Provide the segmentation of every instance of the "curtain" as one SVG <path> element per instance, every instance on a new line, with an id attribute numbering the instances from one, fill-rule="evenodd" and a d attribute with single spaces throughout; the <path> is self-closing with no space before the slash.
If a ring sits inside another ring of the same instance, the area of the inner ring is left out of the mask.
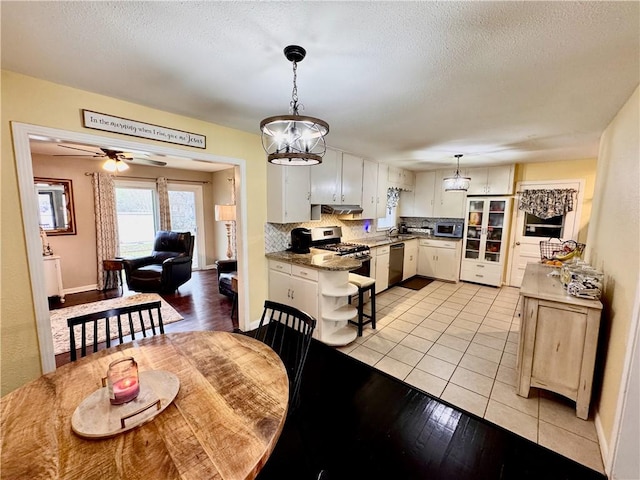
<path id="1" fill-rule="evenodd" d="M 575 189 L 541 189 L 537 190 L 526 190 L 521 193 L 521 197 L 519 203 L 519 209 L 534 215 L 539 218 L 546 219 L 565 214 L 573 210 L 574 206 L 574 199 Z"/>
<path id="2" fill-rule="evenodd" d="M 159 202 L 159 208 L 160 230 L 171 231 L 171 219 L 167 180 L 165 177 L 158 177 L 156 181 L 157 186 L 157 190 Z"/>
<path id="3" fill-rule="evenodd" d="M 118 281 L 115 275 L 111 277 L 109 284 L 105 284 L 104 277 L 103 260 L 114 259 L 118 254 L 119 245 L 118 236 L 116 203 L 115 192 L 115 186 L 112 177 L 108 174 L 96 172 L 92 174 L 92 183 L 93 187 L 96 229 L 97 267 L 98 275 L 97 282 L 98 290 L 118 287 Z"/>

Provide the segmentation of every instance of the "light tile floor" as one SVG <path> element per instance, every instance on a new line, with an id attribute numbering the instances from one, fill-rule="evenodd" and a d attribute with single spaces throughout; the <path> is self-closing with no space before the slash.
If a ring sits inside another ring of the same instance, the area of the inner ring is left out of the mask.
<path id="1" fill-rule="evenodd" d="M 532 388 L 529 399 L 515 394 L 517 346 L 519 327 L 519 289 L 511 287 L 495 288 L 466 283 L 456 284 L 435 281 L 418 291 L 395 286 L 377 295 L 377 330 L 366 325 L 361 338 L 339 350 L 451 404 L 485 419 L 600 472 L 604 471 L 593 418 L 585 421 L 575 417 L 575 403 L 551 393 Z"/>

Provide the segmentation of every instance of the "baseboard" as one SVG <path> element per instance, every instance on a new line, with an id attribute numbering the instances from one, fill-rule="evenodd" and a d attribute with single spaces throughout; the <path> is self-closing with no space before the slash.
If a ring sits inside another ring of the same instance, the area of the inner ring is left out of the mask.
<path id="1" fill-rule="evenodd" d="M 601 418 L 598 412 L 595 413 L 594 423 L 596 430 L 600 451 L 606 475 L 609 477 L 612 460 L 609 456 L 610 456 L 609 449 L 608 440 L 605 435 L 602 426 L 601 422 Z"/>
<path id="2" fill-rule="evenodd" d="M 88 291 L 97 290 L 97 284 L 91 284 L 93 285 L 88 285 L 77 287 L 62 290 L 65 295 L 84 292 Z"/>

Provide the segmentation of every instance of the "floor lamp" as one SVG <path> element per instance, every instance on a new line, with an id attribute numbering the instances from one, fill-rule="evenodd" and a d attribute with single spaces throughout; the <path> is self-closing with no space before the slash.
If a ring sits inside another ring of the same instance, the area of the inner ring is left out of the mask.
<path id="1" fill-rule="evenodd" d="M 227 233 L 227 250 L 226 254 L 228 259 L 232 258 L 234 254 L 234 249 L 232 248 L 232 244 L 231 240 L 232 236 L 232 226 L 236 219 L 236 209 L 235 205 L 215 205 L 215 220 L 225 222 Z"/>

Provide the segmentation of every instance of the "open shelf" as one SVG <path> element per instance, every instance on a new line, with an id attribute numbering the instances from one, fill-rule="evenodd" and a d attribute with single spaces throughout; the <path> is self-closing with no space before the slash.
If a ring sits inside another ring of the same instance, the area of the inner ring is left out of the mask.
<path id="1" fill-rule="evenodd" d="M 327 285 L 323 286 L 322 295 L 329 297 L 340 297 L 351 296 L 356 295 L 358 291 L 358 287 L 350 283 L 339 285 Z"/>
<path id="2" fill-rule="evenodd" d="M 332 311 L 322 313 L 323 319 L 329 321 L 347 321 L 354 318 L 357 314 L 357 309 L 349 305 L 344 305 Z"/>
<path id="3" fill-rule="evenodd" d="M 357 337 L 357 331 L 354 327 L 346 326 L 332 332 L 328 336 L 323 337 L 322 341 L 326 344 L 332 346 L 341 346 L 346 345 L 354 341 Z"/>

